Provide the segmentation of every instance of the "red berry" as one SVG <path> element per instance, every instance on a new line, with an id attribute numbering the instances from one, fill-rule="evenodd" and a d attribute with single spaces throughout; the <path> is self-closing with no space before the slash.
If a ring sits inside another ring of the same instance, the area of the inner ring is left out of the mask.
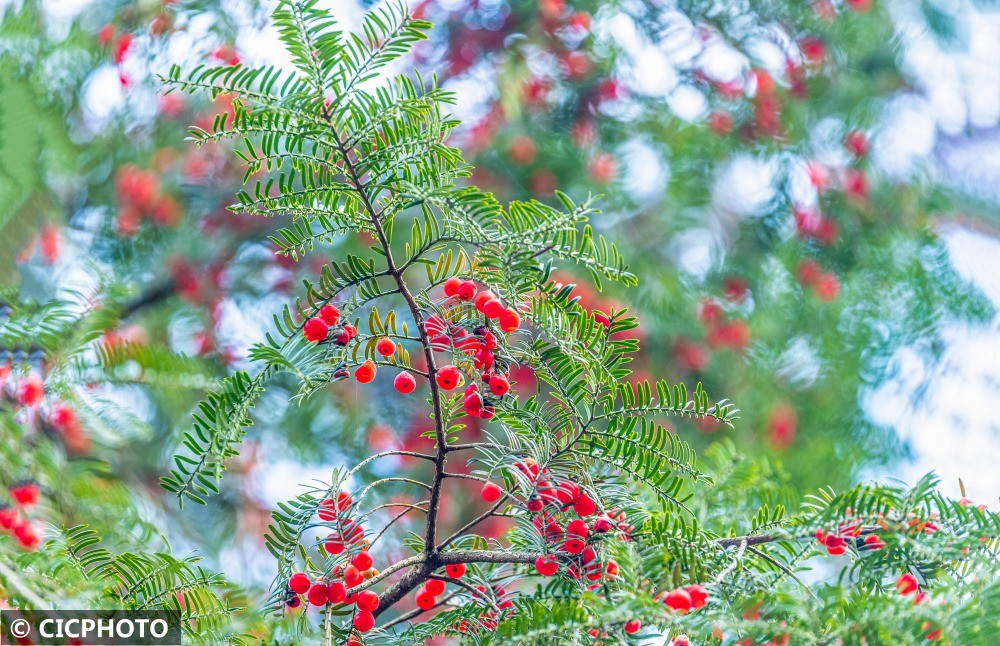
<path id="1" fill-rule="evenodd" d="M 466 565 L 463 563 L 452 564 L 446 565 L 445 570 L 448 577 L 453 578 L 461 578 L 466 572 Z"/>
<path id="2" fill-rule="evenodd" d="M 446 586 L 445 582 L 438 579 L 429 579 L 425 584 L 425 588 L 428 594 L 435 596 L 442 594 L 445 590 Z"/>
<path id="3" fill-rule="evenodd" d="M 641 628 L 641 621 L 638 619 L 634 619 L 625 623 L 624 628 L 624 632 L 631 635 L 637 633 Z"/>
<path id="4" fill-rule="evenodd" d="M 40 496 L 39 489 L 37 485 L 33 483 L 26 483 L 14 486 L 9 488 L 9 493 L 13 500 L 21 507 L 31 507 L 38 503 Z"/>
<path id="5" fill-rule="evenodd" d="M 905 573 L 899 577 L 896 583 L 897 590 L 901 595 L 906 596 L 918 590 L 919 586 L 917 579 L 912 573 Z"/>
<path id="6" fill-rule="evenodd" d="M 436 380 L 439 387 L 445 390 L 451 390 L 458 386 L 460 377 L 460 372 L 458 368 L 452 365 L 448 365 L 441 368 L 437 371 Z"/>
<path id="7" fill-rule="evenodd" d="M 702 586 L 698 584 L 694 584 L 685 588 L 691 598 L 692 608 L 697 609 L 702 607 L 706 604 L 708 596 L 707 590 Z"/>
<path id="8" fill-rule="evenodd" d="M 338 533 L 331 533 L 324 543 L 324 549 L 333 556 L 341 553 L 345 550 L 344 542 Z"/>
<path id="9" fill-rule="evenodd" d="M 486 301 L 481 309 L 482 313 L 489 319 L 497 319 L 501 317 L 505 311 L 502 302 L 496 298 L 492 298 L 491 300 Z"/>
<path id="10" fill-rule="evenodd" d="M 357 328 L 353 325 L 347 324 L 343 326 L 344 331 L 347 332 L 352 339 L 357 336 Z"/>
<path id="11" fill-rule="evenodd" d="M 290 577 L 288 585 L 289 589 L 297 594 L 304 594 L 311 588 L 311 581 L 308 575 L 302 572 L 299 572 L 294 574 Z"/>
<path id="12" fill-rule="evenodd" d="M 845 147 L 857 158 L 863 158 L 869 153 L 870 145 L 867 136 L 862 131 L 851 131 L 846 136 L 844 142 Z"/>
<path id="13" fill-rule="evenodd" d="M 458 293 L 459 287 L 462 283 L 462 279 L 455 277 L 451 277 L 444 282 L 444 292 L 446 296 L 454 296 Z"/>
<path id="14" fill-rule="evenodd" d="M 327 338 L 329 327 L 321 318 L 314 317 L 307 320 L 303 327 L 303 332 L 306 339 L 311 342 L 319 342 Z"/>
<path id="15" fill-rule="evenodd" d="M 302 602 L 301 598 L 297 595 L 291 595 L 286 601 L 286 606 L 291 609 L 297 608 L 297 607 L 301 606 Z"/>
<path id="16" fill-rule="evenodd" d="M 484 310 L 484 306 L 488 301 L 496 299 L 494 295 L 489 289 L 480 292 L 476 295 L 473 302 L 475 307 L 481 312 L 485 313 Z"/>
<path id="17" fill-rule="evenodd" d="M 559 564 L 554 555 L 548 554 L 549 555 L 539 556 L 535 561 L 536 571 L 542 576 L 548 577 L 554 575 L 558 570 Z"/>
<path id="18" fill-rule="evenodd" d="M 437 600 L 434 596 L 430 594 L 425 589 L 416 595 L 416 605 L 422 610 L 429 610 L 436 605 Z"/>
<path id="19" fill-rule="evenodd" d="M 504 377 L 498 375 L 491 378 L 489 383 L 489 387 L 492 394 L 498 397 L 501 397 L 508 393 L 510 389 L 510 382 Z"/>
<path id="20" fill-rule="evenodd" d="M 328 602 L 328 589 L 326 585 L 321 583 L 314 583 L 309 589 L 307 595 L 308 601 L 313 605 L 317 606 L 326 605 Z"/>
<path id="21" fill-rule="evenodd" d="M 567 532 L 583 538 L 587 537 L 589 533 L 589 528 L 585 520 L 580 519 L 576 519 L 567 524 Z"/>
<path id="22" fill-rule="evenodd" d="M 544 507 L 544 502 L 540 497 L 536 496 L 531 496 L 528 501 L 526 506 L 529 511 L 537 513 L 541 511 Z"/>
<path id="23" fill-rule="evenodd" d="M 596 503 L 585 493 L 581 493 L 574 504 L 574 510 L 580 517 L 589 516 L 595 514 L 597 511 Z"/>
<path id="24" fill-rule="evenodd" d="M 416 389 L 416 381 L 412 374 L 404 371 L 397 375 L 394 380 L 394 386 L 397 391 L 402 394 L 410 394 Z"/>
<path id="25" fill-rule="evenodd" d="M 115 64 L 121 64 L 124 60 L 127 53 L 131 47 L 134 39 L 133 34 L 127 32 L 120 35 L 115 41 L 112 54 L 112 58 Z"/>
<path id="26" fill-rule="evenodd" d="M 460 300 L 467 301 L 472 301 L 476 296 L 478 289 L 474 281 L 466 280 L 461 283 L 458 288 L 457 296 Z"/>
<path id="27" fill-rule="evenodd" d="M 357 605 L 360 611 L 369 612 L 373 612 L 378 608 L 380 599 L 376 593 L 370 590 L 364 590 L 358 594 Z"/>
<path id="28" fill-rule="evenodd" d="M 495 409 L 493 405 L 485 404 L 482 408 L 479 413 L 480 419 L 485 420 L 489 420 L 493 418 L 495 414 Z"/>
<path id="29" fill-rule="evenodd" d="M 520 325 L 520 317 L 517 311 L 512 308 L 508 308 L 500 315 L 499 319 L 500 327 L 504 332 L 511 333 L 517 330 Z"/>
<path id="30" fill-rule="evenodd" d="M 346 591 L 347 589 L 344 583 L 339 581 L 336 581 L 328 585 L 328 602 L 337 604 L 342 603 L 346 600 Z"/>
<path id="31" fill-rule="evenodd" d="M 353 625 L 355 629 L 362 633 L 367 632 L 373 629 L 375 624 L 375 620 L 374 616 L 371 612 L 362 610 L 356 613 L 353 620 Z"/>
<path id="32" fill-rule="evenodd" d="M 377 371 L 374 363 L 370 361 L 367 361 L 360 365 L 355 371 L 355 377 L 358 382 L 363 384 L 368 383 L 374 380 Z"/>
<path id="33" fill-rule="evenodd" d="M 365 551 L 361 551 L 352 558 L 351 562 L 358 570 L 362 571 L 370 569 L 373 563 L 373 560 L 369 552 Z"/>
<path id="34" fill-rule="evenodd" d="M 340 312 L 338 308 L 332 305 L 328 304 L 319 309 L 318 315 L 327 325 L 332 326 L 336 325 L 339 320 Z"/>
<path id="35" fill-rule="evenodd" d="M 481 495 L 484 500 L 488 502 L 495 502 L 500 499 L 503 490 L 497 485 L 491 482 L 484 484 L 484 485 L 481 491 Z"/>
<path id="36" fill-rule="evenodd" d="M 671 591 L 666 596 L 664 602 L 666 606 L 678 612 L 685 613 L 691 609 L 692 605 L 692 599 L 687 591 L 679 588 Z"/>
<path id="37" fill-rule="evenodd" d="M 579 554 L 584 550 L 586 544 L 580 537 L 571 537 L 566 539 L 563 548 L 569 553 L 574 555 Z"/>
<path id="38" fill-rule="evenodd" d="M 556 491 L 556 497 L 562 504 L 567 505 L 573 504 L 580 497 L 580 492 L 578 486 L 574 483 L 566 481 L 560 484 Z"/>
<path id="39" fill-rule="evenodd" d="M 352 564 L 347 566 L 344 570 L 344 580 L 346 585 L 350 588 L 352 588 L 358 585 L 363 581 L 363 577 L 359 569 Z"/>
<path id="40" fill-rule="evenodd" d="M 613 560 L 609 559 L 606 565 L 605 571 L 607 576 L 611 579 L 619 574 L 620 569 L 617 563 Z"/>
<path id="41" fill-rule="evenodd" d="M 395 354 L 396 348 L 395 342 L 388 338 L 381 338 L 376 345 L 376 350 L 379 355 L 387 357 Z"/>

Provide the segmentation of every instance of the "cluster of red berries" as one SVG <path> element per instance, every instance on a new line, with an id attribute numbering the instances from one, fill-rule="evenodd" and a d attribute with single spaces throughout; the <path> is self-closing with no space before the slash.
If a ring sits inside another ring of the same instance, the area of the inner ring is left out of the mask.
<path id="1" fill-rule="evenodd" d="M 354 629 L 362 633 L 370 631 L 375 625 L 374 611 L 378 608 L 380 601 L 378 594 L 370 590 L 364 590 L 349 595 L 347 591 L 379 573 L 372 567 L 373 561 L 369 552 L 363 550 L 355 553 L 346 566 L 337 565 L 332 571 L 329 579 L 319 578 L 313 579 L 303 572 L 294 573 L 288 580 L 286 605 L 291 608 L 299 607 L 302 603 L 302 594 L 312 606 L 339 605 L 356 606 L 353 622 Z"/>
<path id="2" fill-rule="evenodd" d="M 438 597 L 446 591 L 446 583 L 443 579 L 431 578 L 426 581 L 417 592 L 415 599 L 416 606 L 420 609 L 425 611 L 434 608 L 438 603 Z M 464 576 L 467 570 L 465 563 L 447 564 L 445 570 L 448 577 L 454 579 L 458 579 Z"/>
<path id="3" fill-rule="evenodd" d="M 357 336 L 357 330 L 355 326 L 348 324 L 339 325 L 341 313 L 337 307 L 331 304 L 326 304 L 319 309 L 316 316 L 308 319 L 304 322 L 302 330 L 305 337 L 310 342 L 317 343 L 325 341 L 329 338 L 334 345 L 345 346 Z"/>
<path id="4" fill-rule="evenodd" d="M 840 282 L 837 276 L 831 272 L 824 271 L 816 261 L 811 259 L 803 259 L 798 265 L 796 271 L 796 278 L 801 285 L 811 290 L 820 301 L 829 302 L 836 300 L 840 293 Z"/>
<path id="5" fill-rule="evenodd" d="M 623 624 L 622 628 L 625 634 L 629 635 L 633 635 L 639 632 L 642 626 L 640 619 L 631 619 Z M 607 639 L 610 634 L 606 631 L 602 631 L 597 628 L 591 628 L 588 630 L 588 634 L 593 640 Z M 600 644 L 601 642 L 598 641 L 594 643 Z"/>
<path id="6" fill-rule="evenodd" d="M 905 597 L 913 594 L 913 604 L 918 605 L 927 602 L 929 598 L 927 594 L 920 592 L 920 586 L 916 577 L 910 573 L 903 573 L 897 580 L 895 585 L 899 594 Z M 926 633 L 925 638 L 929 641 L 935 641 L 941 638 L 942 634 L 941 628 Z M 924 622 L 921 628 L 922 631 L 927 631 L 931 626 L 928 622 Z"/>
<path id="7" fill-rule="evenodd" d="M 744 320 L 726 320 L 723 308 L 716 300 L 710 298 L 701 302 L 699 306 L 699 318 L 706 330 L 706 339 L 710 346 L 720 348 L 742 349 L 750 343 L 750 327 Z"/>
<path id="8" fill-rule="evenodd" d="M 143 221 L 147 220 L 158 226 L 176 226 L 182 217 L 182 207 L 174 198 L 162 192 L 157 174 L 153 171 L 140 168 L 132 164 L 127 164 L 120 167 L 116 173 L 115 184 L 119 208 L 116 218 L 116 229 L 120 235 L 134 235 Z"/>
<path id="9" fill-rule="evenodd" d="M 707 590 L 701 584 L 693 584 L 685 587 L 680 587 L 673 590 L 661 592 L 657 597 L 657 600 L 661 600 L 665 606 L 675 612 L 682 614 L 702 608 L 707 604 L 708 596 Z"/>
<path id="10" fill-rule="evenodd" d="M 34 482 L 22 482 L 8 487 L 8 492 L 15 505 L 0 507 L 0 530 L 9 533 L 24 550 L 33 551 L 41 544 L 41 537 L 39 529 L 23 514 L 38 503 L 40 496 L 39 488 Z"/>
<path id="11" fill-rule="evenodd" d="M 845 554 L 847 550 L 848 541 L 854 541 L 857 549 L 866 551 L 879 550 L 885 548 L 886 544 L 877 534 L 871 533 L 862 537 L 860 525 L 851 523 L 840 526 L 835 532 L 828 533 L 818 529 L 815 535 L 816 539 L 827 551 L 829 555 L 837 556 Z"/>
<path id="12" fill-rule="evenodd" d="M 295 573 L 288 579 L 286 605 L 292 609 L 302 605 L 302 595 L 312 606 L 339 605 L 356 606 L 352 626 L 360 633 L 368 632 L 374 627 L 375 619 L 373 614 L 379 604 L 379 597 L 374 591 L 364 590 L 348 595 L 349 590 L 378 575 L 378 570 L 373 567 L 374 561 L 367 549 L 363 528 L 347 515 L 355 503 L 349 493 L 340 491 L 335 499 L 325 499 L 319 504 L 318 515 L 321 520 L 335 524 L 338 528 L 324 540 L 324 549 L 330 554 L 336 556 L 348 551 L 348 558 L 333 567 L 329 576 L 312 578 L 304 572 Z"/>
<path id="13" fill-rule="evenodd" d="M 528 458 L 515 464 L 528 483 L 526 509 L 534 514 L 532 521 L 550 550 L 538 557 L 534 564 L 539 575 L 547 577 L 555 575 L 563 565 L 566 575 L 577 580 L 585 578 L 590 582 L 589 589 L 598 589 L 600 580 L 615 578 L 619 572 L 619 566 L 612 560 L 602 561 L 598 553 L 599 543 L 611 535 L 627 541 L 633 528 L 627 523 L 625 511 L 613 510 L 601 514 L 594 499 L 576 484 L 569 481 L 555 482 L 548 469 L 541 469 L 533 459 Z M 496 483 L 488 482 L 482 487 L 481 496 L 488 502 L 497 502 L 504 492 Z"/>

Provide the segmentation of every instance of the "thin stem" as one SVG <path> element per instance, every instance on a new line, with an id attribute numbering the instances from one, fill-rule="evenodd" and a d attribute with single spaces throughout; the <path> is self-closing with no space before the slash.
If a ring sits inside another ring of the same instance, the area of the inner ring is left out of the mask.
<path id="1" fill-rule="evenodd" d="M 444 548 L 478 524 L 484 520 L 494 515 L 498 509 L 504 505 L 510 497 L 506 492 L 501 497 L 489 510 L 472 520 L 456 531 L 437 547 L 439 550 Z"/>

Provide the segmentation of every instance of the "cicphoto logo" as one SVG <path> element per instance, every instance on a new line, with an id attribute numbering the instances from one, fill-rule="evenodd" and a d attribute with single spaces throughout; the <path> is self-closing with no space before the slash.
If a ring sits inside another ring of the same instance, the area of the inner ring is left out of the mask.
<path id="1" fill-rule="evenodd" d="M 38 646 L 75 644 L 81 646 L 124 645 L 149 646 L 165 646 L 181 644 L 179 623 L 176 617 L 171 617 L 164 611 L 124 611 L 120 610 L 98 611 L 45 611 L 5 610 L 0 612 L 0 644 L 34 644 Z"/>

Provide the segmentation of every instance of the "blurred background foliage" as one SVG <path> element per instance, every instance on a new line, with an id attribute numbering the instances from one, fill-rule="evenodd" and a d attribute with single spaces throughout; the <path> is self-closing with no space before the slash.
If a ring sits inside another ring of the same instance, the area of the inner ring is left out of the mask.
<path id="1" fill-rule="evenodd" d="M 594 224 L 622 247 L 641 284 L 632 290 L 576 288 L 586 304 L 606 310 L 626 303 L 640 318 L 644 359 L 636 375 L 704 383 L 709 393 L 733 400 L 743 413 L 734 430 L 678 421 L 673 429 L 702 450 L 723 438 L 775 467 L 768 475 L 790 503 L 821 484 L 843 489 L 863 474 L 883 473 L 908 453 L 891 423 L 872 421 L 865 404 L 895 372 L 893 357 L 906 346 L 933 360 L 943 349 L 942 330 L 955 323 L 990 330 L 994 314 L 991 301 L 957 273 L 940 231 L 949 222 L 994 236 L 997 210 L 991 200 L 943 181 L 930 152 L 905 154 L 879 137 L 897 125 L 896 101 L 929 93 L 904 53 L 916 33 L 950 52 L 968 48 L 968 21 L 994 12 L 993 3 L 896 0 L 544 2 L 425 0 L 412 8 L 439 26 L 407 65 L 438 75 L 458 96 L 459 144 L 478 168 L 474 181 L 504 200 L 601 193 L 603 213 Z M 299 265 L 276 255 L 267 236 L 280 222 L 234 216 L 226 210 L 245 173 L 223 146 L 198 149 L 183 141 L 189 124 L 205 126 L 228 109 L 224 94 L 208 104 L 187 96 L 161 95 L 156 77 L 172 64 L 282 64 L 266 23 L 267 3 L 230 0 L 8 0 L 0 3 L 0 275 L 8 305 L 0 322 L 0 352 L 13 373 L 4 386 L 8 397 L 30 371 L 45 375 L 47 401 L 32 413 L 5 411 L 4 479 L 38 481 L 52 502 L 39 515 L 54 526 L 75 524 L 81 500 L 107 499 L 157 527 L 184 551 L 196 548 L 247 582 L 266 583 L 273 573 L 261 540 L 274 502 L 296 496 L 298 483 L 381 448 L 426 446 L 427 422 L 391 396 L 388 380 L 365 389 L 343 384 L 297 406 L 286 403 L 296 385 L 269 391 L 255 413 L 245 452 L 234 460 L 221 497 L 182 512 L 156 485 L 211 378 L 249 367 L 245 350 L 269 329 L 271 313 L 300 293 L 300 278 L 371 241 L 345 238 L 321 241 L 320 251 Z M 114 535 L 123 515 L 116 512 L 87 520 Z M 65 403 L 83 420 L 74 432 L 57 413 Z M 338 3 L 343 22 L 352 24 L 364 6 Z M 950 142 L 977 137 L 972 127 Z"/>

